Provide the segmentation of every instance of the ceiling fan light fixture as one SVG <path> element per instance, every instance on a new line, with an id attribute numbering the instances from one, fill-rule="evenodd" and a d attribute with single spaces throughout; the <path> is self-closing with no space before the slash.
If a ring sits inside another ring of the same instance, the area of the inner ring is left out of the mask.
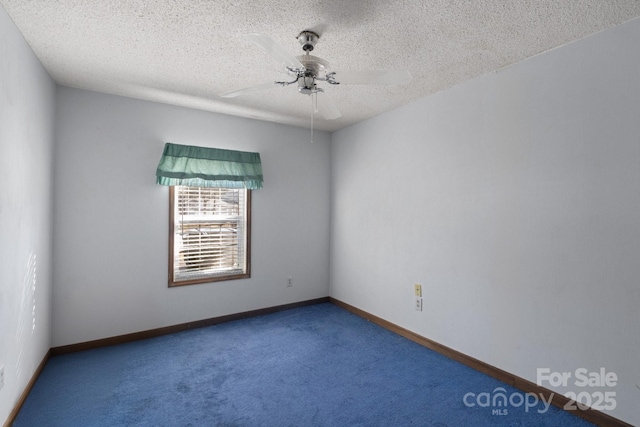
<path id="1" fill-rule="evenodd" d="M 308 95 L 314 94 L 320 92 L 324 92 L 324 89 L 318 87 L 315 83 L 310 85 L 306 85 L 300 82 L 299 83 L 298 92 Z"/>

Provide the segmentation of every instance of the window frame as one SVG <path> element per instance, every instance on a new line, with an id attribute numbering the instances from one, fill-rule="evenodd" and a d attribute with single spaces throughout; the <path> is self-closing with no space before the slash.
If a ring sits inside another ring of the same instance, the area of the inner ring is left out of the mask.
<path id="1" fill-rule="evenodd" d="M 175 253 L 174 255 L 175 243 L 175 214 L 176 190 L 174 186 L 169 186 L 169 230 L 168 287 L 178 287 L 190 285 L 216 282 L 241 279 L 251 278 L 251 198 L 252 190 L 248 189 L 238 189 L 246 191 L 245 198 L 246 207 L 245 210 L 245 246 L 244 250 L 245 258 L 245 268 L 243 273 L 236 273 L 225 275 L 217 274 L 214 276 L 175 281 L 174 277 Z"/>

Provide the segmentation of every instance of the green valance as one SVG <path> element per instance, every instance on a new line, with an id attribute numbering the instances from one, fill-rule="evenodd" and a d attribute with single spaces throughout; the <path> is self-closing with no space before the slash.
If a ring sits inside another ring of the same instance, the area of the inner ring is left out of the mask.
<path id="1" fill-rule="evenodd" d="M 263 188 L 263 179 L 261 161 L 259 153 L 248 152 L 166 143 L 156 172 L 157 184 L 171 186 L 212 187 L 258 189 Z"/>

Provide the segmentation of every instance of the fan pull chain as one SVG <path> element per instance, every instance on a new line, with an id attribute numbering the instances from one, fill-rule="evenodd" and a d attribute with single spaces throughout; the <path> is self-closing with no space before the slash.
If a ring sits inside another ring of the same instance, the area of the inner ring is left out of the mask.
<path id="1" fill-rule="evenodd" d="M 313 143 L 313 136 L 314 118 L 314 97 L 316 96 L 315 92 L 314 94 L 311 94 L 311 143 Z"/>

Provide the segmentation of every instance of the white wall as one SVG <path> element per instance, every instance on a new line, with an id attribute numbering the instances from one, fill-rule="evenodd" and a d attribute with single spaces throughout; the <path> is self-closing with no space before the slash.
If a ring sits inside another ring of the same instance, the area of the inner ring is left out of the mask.
<path id="1" fill-rule="evenodd" d="M 5 385 L 0 391 L 0 423 L 4 423 L 50 346 L 52 176 L 54 133 L 54 84 L 2 7 L 0 7 L 0 365 L 4 366 Z"/>
<path id="2" fill-rule="evenodd" d="M 636 20 L 474 80 L 332 134 L 332 195 L 331 292 L 332 296 L 483 361 L 535 382 L 537 367 L 572 372 L 581 367 L 593 370 L 603 367 L 618 374 L 617 399 L 617 408 L 612 415 L 640 426 L 640 365 L 640 283 L 640 20 Z M 424 312 L 413 310 L 413 283 L 423 283 Z"/>
<path id="3" fill-rule="evenodd" d="M 310 143 L 309 130 L 74 89 L 59 87 L 57 94 L 57 145 L 55 169 L 56 199 L 54 225 L 54 250 L 53 347 L 64 345 L 327 296 L 329 288 L 330 134 L 317 131 L 314 144 Z M 165 142 L 261 152 L 265 180 L 264 189 L 254 191 L 252 199 L 252 275 L 250 279 L 168 288 L 168 187 L 155 185 L 155 172 Z M 293 277 L 293 287 L 285 287 L 289 276 Z"/>

